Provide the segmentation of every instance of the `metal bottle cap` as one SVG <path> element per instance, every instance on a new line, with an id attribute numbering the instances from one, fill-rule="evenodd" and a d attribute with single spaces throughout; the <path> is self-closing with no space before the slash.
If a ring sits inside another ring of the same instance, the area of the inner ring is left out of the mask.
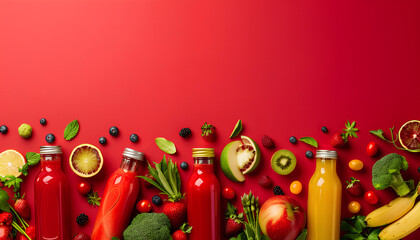
<path id="1" fill-rule="evenodd" d="M 62 154 L 61 146 L 41 146 L 40 149 L 40 154 Z"/>
<path id="2" fill-rule="evenodd" d="M 192 156 L 195 157 L 215 157 L 214 148 L 193 148 L 192 151 Z"/>
<path id="3" fill-rule="evenodd" d="M 128 148 L 125 148 L 124 153 L 123 151 L 123 156 L 124 156 L 135 159 L 136 160 L 143 161 L 144 159 L 144 153 Z"/>
<path id="4" fill-rule="evenodd" d="M 337 153 L 336 151 L 328 150 L 317 150 L 316 153 L 316 158 L 320 158 L 333 159 L 337 159 Z"/>

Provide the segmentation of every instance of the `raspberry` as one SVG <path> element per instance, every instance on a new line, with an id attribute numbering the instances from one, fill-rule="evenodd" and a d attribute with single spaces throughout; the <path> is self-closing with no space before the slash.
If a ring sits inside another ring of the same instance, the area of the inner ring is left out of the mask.
<path id="1" fill-rule="evenodd" d="M 259 185 L 265 188 L 267 188 L 271 187 L 272 183 L 272 180 L 266 175 L 265 175 L 261 177 L 258 182 Z"/>
<path id="2" fill-rule="evenodd" d="M 86 214 L 83 213 L 78 216 L 77 217 L 76 222 L 80 225 L 85 225 L 87 222 L 89 218 L 88 217 Z"/>
<path id="3" fill-rule="evenodd" d="M 266 135 L 265 134 L 262 138 L 262 145 L 266 148 L 272 148 L 274 147 L 274 143 L 272 139 Z"/>
<path id="4" fill-rule="evenodd" d="M 285 195 L 283 191 L 280 186 L 274 186 L 273 191 L 274 195 Z"/>
<path id="5" fill-rule="evenodd" d="M 188 137 L 191 133 L 191 129 L 187 128 L 182 128 L 179 133 L 180 136 L 184 138 Z"/>

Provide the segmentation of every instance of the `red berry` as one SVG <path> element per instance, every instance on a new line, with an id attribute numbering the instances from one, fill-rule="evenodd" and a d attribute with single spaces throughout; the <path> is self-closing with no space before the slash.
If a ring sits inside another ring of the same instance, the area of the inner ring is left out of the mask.
<path id="1" fill-rule="evenodd" d="M 185 233 L 181 230 L 179 230 L 175 231 L 172 235 L 172 239 L 175 240 L 187 240 L 188 238 L 187 239 L 187 234 Z"/>
<path id="2" fill-rule="evenodd" d="M 347 181 L 348 185 L 347 185 L 346 189 L 348 193 L 354 196 L 360 196 L 362 193 L 362 188 L 360 182 L 361 181 L 356 179 L 352 177 L 351 176 L 351 181 Z"/>
<path id="3" fill-rule="evenodd" d="M 272 139 L 266 135 L 263 135 L 262 140 L 262 144 L 264 147 L 269 149 L 274 147 L 274 143 Z"/>
<path id="4" fill-rule="evenodd" d="M 163 213 L 167 216 L 170 221 L 173 230 L 177 229 L 186 221 L 187 215 L 187 210 L 186 205 L 182 202 L 167 202 L 163 207 Z"/>
<path id="5" fill-rule="evenodd" d="M 343 138 L 342 134 L 340 133 L 336 133 L 336 135 L 335 133 L 331 139 L 330 144 L 330 145 L 334 147 L 342 147 L 346 145 L 346 141 Z"/>
<path id="6" fill-rule="evenodd" d="M 23 218 L 25 219 L 29 219 L 31 215 L 30 207 L 29 206 L 28 202 L 24 199 L 19 199 L 15 202 L 14 207 L 15 211 Z"/>
<path id="7" fill-rule="evenodd" d="M 216 140 L 215 126 L 214 128 L 214 126 L 210 124 L 204 123 L 204 124 L 201 128 L 202 133 L 201 135 L 206 141 L 210 141 L 211 142 Z"/>
<path id="8" fill-rule="evenodd" d="M 73 240 L 89 240 L 91 239 L 90 236 L 85 233 L 79 232 L 81 233 L 77 233 L 73 238 Z"/>
<path id="9" fill-rule="evenodd" d="M 242 232 L 243 225 L 239 221 L 235 219 L 229 218 L 226 223 L 225 231 L 224 235 L 228 238 L 232 237 L 239 233 L 241 230 Z"/>
<path id="10" fill-rule="evenodd" d="M 271 188 L 272 182 L 272 181 L 267 175 L 263 175 L 258 181 L 258 183 L 261 187 L 266 188 Z"/>
<path id="11" fill-rule="evenodd" d="M 34 240 L 36 235 L 35 232 L 35 228 L 34 226 L 30 226 L 26 228 L 25 233 L 33 240 Z"/>
<path id="12" fill-rule="evenodd" d="M 10 226 L 12 225 L 13 217 L 11 213 L 7 212 L 4 212 L 0 214 L 0 225 L 2 224 L 6 226 Z"/>

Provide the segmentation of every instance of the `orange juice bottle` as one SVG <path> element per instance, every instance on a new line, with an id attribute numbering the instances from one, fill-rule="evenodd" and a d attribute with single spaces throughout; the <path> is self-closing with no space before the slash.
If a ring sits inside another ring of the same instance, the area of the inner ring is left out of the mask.
<path id="1" fill-rule="evenodd" d="M 322 150 L 317 150 L 316 155 L 316 170 L 309 182 L 308 189 L 307 228 L 308 231 L 307 240 L 339 240 L 340 236 L 341 199 L 342 189 L 342 185 L 339 178 L 336 173 L 337 155 L 336 151 Z"/>

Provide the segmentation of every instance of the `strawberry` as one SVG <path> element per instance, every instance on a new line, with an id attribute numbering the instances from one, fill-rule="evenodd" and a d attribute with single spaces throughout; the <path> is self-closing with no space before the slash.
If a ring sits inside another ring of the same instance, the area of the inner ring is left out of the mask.
<path id="1" fill-rule="evenodd" d="M 348 184 L 346 188 L 347 192 L 352 195 L 355 196 L 360 196 L 362 193 L 362 188 L 360 182 L 361 181 L 352 177 L 349 179 L 352 181 L 346 181 Z"/>
<path id="2" fill-rule="evenodd" d="M 89 240 L 91 239 L 90 236 L 85 233 L 81 232 L 77 233 L 73 238 L 73 240 Z"/>
<path id="3" fill-rule="evenodd" d="M 266 135 L 263 135 L 262 140 L 262 144 L 265 148 L 269 149 L 274 147 L 274 143 L 272 139 Z"/>
<path id="4" fill-rule="evenodd" d="M 206 141 L 210 141 L 211 142 L 216 140 L 216 138 L 215 127 L 212 125 L 205 122 L 203 126 L 201 128 L 202 133 L 201 135 Z"/>
<path id="5" fill-rule="evenodd" d="M 225 214 L 227 219 L 225 229 L 225 234 L 224 232 L 225 237 L 230 238 L 236 235 L 243 230 L 243 213 L 237 214 L 237 209 L 229 202 L 228 201 L 227 209 Z"/>
<path id="6" fill-rule="evenodd" d="M 331 137 L 330 145 L 334 147 L 342 147 L 346 145 L 348 141 L 349 137 L 353 137 L 358 138 L 357 133 L 355 133 L 359 130 L 356 128 L 355 127 L 356 123 L 354 120 L 350 125 L 350 122 L 348 120 L 347 123 L 345 125 L 346 128 L 343 129 L 342 133 L 338 133 L 334 134 L 332 138 Z"/>
<path id="7" fill-rule="evenodd" d="M 4 225 L 9 227 L 12 226 L 13 217 L 11 213 L 7 212 L 4 212 L 0 214 L 0 225 Z"/>
<path id="8" fill-rule="evenodd" d="M 172 239 L 175 240 L 187 240 L 188 238 L 187 234 L 190 233 L 191 233 L 192 227 L 187 225 L 189 224 L 187 223 L 183 223 L 179 230 L 175 231 L 172 235 Z"/>
<path id="9" fill-rule="evenodd" d="M 163 209 L 163 213 L 167 216 L 170 221 L 173 230 L 174 229 L 178 229 L 186 220 L 187 214 L 187 210 L 186 205 L 182 202 L 169 202 L 164 205 Z"/>
<path id="10" fill-rule="evenodd" d="M 33 240 L 34 240 L 36 235 L 35 234 L 35 227 L 33 226 L 28 226 L 25 231 L 26 234 Z"/>
<path id="11" fill-rule="evenodd" d="M 28 202 L 24 199 L 19 199 L 15 202 L 14 207 L 15 211 L 23 218 L 25 219 L 29 219 L 31 215 L 30 206 L 29 208 Z"/>
<path id="12" fill-rule="evenodd" d="M 263 175 L 258 181 L 258 183 L 261 187 L 266 188 L 270 188 L 272 184 L 272 180 L 266 175 Z"/>
<path id="13" fill-rule="evenodd" d="M 3 240 L 13 240 L 12 229 L 13 228 L 4 225 L 0 225 L 0 239 Z"/>

